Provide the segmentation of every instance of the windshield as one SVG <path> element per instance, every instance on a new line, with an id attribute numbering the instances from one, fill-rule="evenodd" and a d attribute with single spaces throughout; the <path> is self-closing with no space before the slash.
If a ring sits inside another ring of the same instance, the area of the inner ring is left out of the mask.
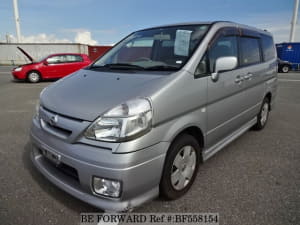
<path id="1" fill-rule="evenodd" d="M 189 59 L 207 31 L 208 29 L 208 25 L 200 24 L 196 25 L 189 25 L 155 28 L 136 32 L 130 35 L 122 41 L 92 65 L 89 69 L 102 68 L 110 69 L 139 70 L 171 70 L 179 70 Z"/>

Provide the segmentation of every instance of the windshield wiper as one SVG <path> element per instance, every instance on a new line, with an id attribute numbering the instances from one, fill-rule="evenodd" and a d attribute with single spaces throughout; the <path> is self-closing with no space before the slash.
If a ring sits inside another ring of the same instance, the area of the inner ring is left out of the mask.
<path id="1" fill-rule="evenodd" d="M 157 70 L 158 71 L 174 71 L 179 70 L 179 68 L 174 66 L 164 65 L 158 65 L 156 66 L 146 67 L 145 70 L 149 70 L 153 71 Z"/>
<path id="2" fill-rule="evenodd" d="M 132 70 L 130 69 L 139 70 L 144 70 L 145 68 L 141 66 L 131 64 L 121 63 L 116 63 L 112 64 L 106 64 L 102 66 L 91 66 L 90 69 L 101 68 L 117 69 L 126 70 Z"/>

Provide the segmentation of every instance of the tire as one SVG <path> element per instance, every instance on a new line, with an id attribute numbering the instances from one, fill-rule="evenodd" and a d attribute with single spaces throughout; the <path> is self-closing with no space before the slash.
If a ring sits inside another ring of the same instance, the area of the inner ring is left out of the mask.
<path id="1" fill-rule="evenodd" d="M 253 127 L 254 130 L 261 130 L 266 126 L 269 116 L 270 106 L 270 102 L 268 98 L 264 98 L 259 114 L 257 116 L 257 122 Z"/>
<path id="2" fill-rule="evenodd" d="M 289 66 L 285 65 L 284 65 L 281 70 L 283 73 L 288 73 L 290 69 Z"/>
<path id="3" fill-rule="evenodd" d="M 31 83 L 36 83 L 40 82 L 41 78 L 40 74 L 39 73 L 35 71 L 30 71 L 32 72 L 29 72 L 27 76 L 27 80 Z"/>
<path id="4" fill-rule="evenodd" d="M 176 138 L 171 145 L 166 156 L 164 168 L 162 176 L 160 183 L 160 195 L 168 200 L 173 200 L 178 198 L 185 194 L 189 190 L 195 179 L 199 165 L 200 159 L 200 151 L 201 149 L 196 139 L 192 136 L 187 134 L 183 134 Z"/>

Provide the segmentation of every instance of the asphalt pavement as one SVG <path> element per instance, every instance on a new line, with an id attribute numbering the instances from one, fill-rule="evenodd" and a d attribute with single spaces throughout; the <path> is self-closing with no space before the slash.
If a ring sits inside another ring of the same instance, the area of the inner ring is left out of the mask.
<path id="1" fill-rule="evenodd" d="M 200 166 L 197 177 L 190 191 L 183 197 L 175 201 L 167 201 L 156 199 L 143 205 L 135 210 L 135 212 L 209 212 L 220 213 L 220 224 L 237 225 L 251 225 L 255 224 L 276 225 L 293 225 L 300 224 L 300 73 L 289 73 L 287 74 L 279 74 L 279 86 L 275 109 L 271 113 L 267 126 L 261 132 L 249 131 Z M 35 106 L 41 90 L 53 82 L 43 82 L 36 84 L 13 81 L 10 72 L 11 67 L 0 67 L 0 224 L 10 225 L 33 224 L 31 225 L 51 224 L 68 225 L 79 224 L 79 214 L 83 212 L 98 212 L 99 210 L 73 197 L 59 189 L 42 176 L 34 167 L 29 158 L 29 129 Z"/>

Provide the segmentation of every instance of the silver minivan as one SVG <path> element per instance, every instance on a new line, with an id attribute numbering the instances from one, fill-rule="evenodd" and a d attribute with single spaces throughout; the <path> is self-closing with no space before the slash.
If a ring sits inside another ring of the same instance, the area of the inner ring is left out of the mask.
<path id="1" fill-rule="evenodd" d="M 60 188 L 79 199 L 107 211 L 126 211 L 160 195 L 167 199 L 177 199 L 189 190 L 196 176 L 199 165 L 232 141 L 251 128 L 259 130 L 265 127 L 276 96 L 277 82 L 277 60 L 272 35 L 268 32 L 247 26 L 230 22 L 200 22 L 166 25 L 137 31 L 124 38 L 109 51 L 86 68 L 76 72 L 50 85 L 42 91 L 31 129 L 32 151 L 32 161 L 39 171 L 52 182 Z"/>

